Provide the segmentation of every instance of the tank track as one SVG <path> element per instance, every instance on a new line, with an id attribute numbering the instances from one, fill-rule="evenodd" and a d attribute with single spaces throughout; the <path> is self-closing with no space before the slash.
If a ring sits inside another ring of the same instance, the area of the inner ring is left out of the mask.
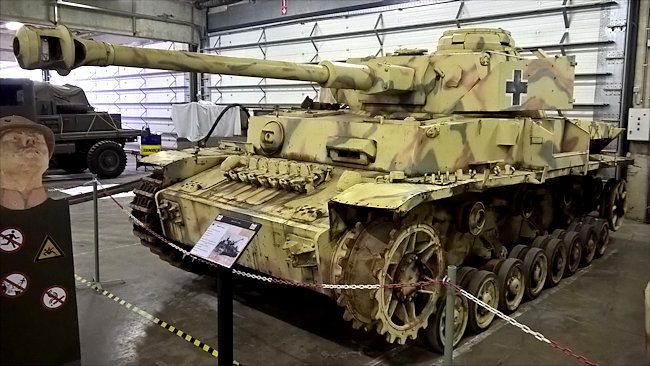
<path id="1" fill-rule="evenodd" d="M 479 284 L 486 278 L 495 278 L 500 292 L 505 286 L 503 276 L 506 271 L 502 270 L 508 261 L 514 260 L 523 264 L 523 274 L 526 278 L 523 299 L 515 306 L 507 306 L 501 293 L 497 296 L 496 307 L 505 313 L 513 313 L 523 302 L 535 300 L 541 293 L 543 289 L 554 287 L 563 279 L 572 276 L 580 270 L 568 270 L 571 252 L 565 251 L 561 255 L 556 247 L 569 248 L 577 241 L 579 246 L 578 257 L 572 259 L 578 262 L 581 269 L 591 265 L 592 261 L 603 256 L 610 240 L 610 228 L 607 218 L 598 218 L 598 212 L 583 216 L 563 229 L 555 229 L 552 234 L 539 235 L 527 245 L 515 245 L 504 259 L 491 260 L 479 266 L 462 266 L 458 268 L 456 283 L 469 292 L 480 298 L 482 295 Z M 466 336 L 483 332 L 489 327 L 495 318 L 494 314 L 488 313 L 488 317 L 482 325 L 476 321 L 477 316 L 471 312 L 481 310 L 469 303 L 460 312 L 456 309 L 455 314 L 466 314 L 467 319 L 455 319 L 454 340 L 454 347 Z M 444 319 L 444 301 L 440 301 L 436 311 L 432 314 L 427 328 L 420 330 L 419 337 L 423 343 L 435 352 L 442 353 L 444 349 L 441 319 Z M 539 254 L 546 260 L 548 272 L 543 278 L 538 278 L 536 291 L 531 291 L 531 278 L 534 277 L 535 267 L 531 258 Z M 558 268 L 557 258 L 562 258 L 561 268 Z M 552 273 L 555 269 L 554 280 Z"/>
<path id="2" fill-rule="evenodd" d="M 164 188 L 163 182 L 162 173 L 158 171 L 154 171 L 150 176 L 143 178 L 139 186 L 134 189 L 135 196 L 130 205 L 132 215 L 145 225 L 149 229 L 161 235 L 162 235 L 162 229 L 160 223 L 160 219 L 156 208 L 155 195 L 158 191 Z M 182 254 L 157 238 L 144 228 L 134 222 L 133 225 L 133 234 L 140 239 L 142 245 L 148 247 L 151 252 L 157 255 L 161 259 L 175 267 L 201 275 L 212 273 L 215 269 L 198 261 L 194 261 L 187 257 L 184 258 Z M 179 243 L 174 244 L 184 247 L 185 246 Z"/>
<path id="3" fill-rule="evenodd" d="M 528 229 L 525 235 L 519 235 L 493 251 L 489 256 L 471 255 L 465 258 L 459 270 L 457 284 L 480 299 L 505 313 L 513 313 L 524 301 L 537 299 L 544 289 L 558 285 L 562 279 L 572 276 L 582 267 L 588 266 L 596 259 L 604 255 L 609 242 L 609 232 L 620 227 L 625 205 L 625 185 L 612 179 L 597 200 L 587 205 L 573 207 L 569 201 L 556 218 L 540 214 L 534 215 L 535 211 L 529 209 L 530 216 L 522 215 L 534 230 Z M 331 263 L 332 281 L 342 284 L 384 283 L 381 279 L 388 274 L 388 279 L 394 283 L 415 282 L 396 278 L 402 271 L 392 272 L 384 263 L 396 263 L 398 268 L 412 261 L 410 252 L 406 249 L 400 260 L 394 261 L 388 249 L 398 243 L 393 232 L 400 233 L 408 226 L 408 218 L 397 224 L 376 219 L 366 220 L 367 224 L 357 223 L 348 228 L 339 239 Z M 356 329 L 375 330 L 386 337 L 386 341 L 403 344 L 409 339 L 420 338 L 432 349 L 439 352 L 443 349 L 441 323 L 444 318 L 444 302 L 441 296 L 436 303 L 432 312 L 425 307 L 418 308 L 396 322 L 390 316 L 395 308 L 383 306 L 384 297 L 381 291 L 374 291 L 369 295 L 352 290 L 338 290 L 333 292 L 339 305 L 345 309 L 343 316 Z M 455 320 L 463 329 L 455 329 L 455 345 L 461 340 L 467 328 L 473 333 L 484 332 L 495 319 L 493 314 L 469 301 L 463 308 L 455 310 Z M 411 306 L 411 296 L 400 299 L 401 303 Z M 550 198 L 548 191 L 540 191 L 541 199 Z M 425 302 L 416 298 L 415 307 Z M 547 212 L 558 209 L 549 204 Z M 547 221 L 545 226 L 536 222 L 543 219 Z M 466 225 L 459 225 L 463 230 L 467 230 Z M 459 301 L 456 306 L 462 305 L 464 301 Z M 421 318 L 428 313 L 430 318 Z M 421 260 L 416 256 L 416 262 Z"/>

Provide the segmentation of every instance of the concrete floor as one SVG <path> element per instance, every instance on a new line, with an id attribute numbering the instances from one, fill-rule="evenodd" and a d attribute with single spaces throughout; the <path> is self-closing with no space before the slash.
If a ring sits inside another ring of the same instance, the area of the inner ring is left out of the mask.
<path id="1" fill-rule="evenodd" d="M 602 365 L 647 365 L 649 360 L 644 349 L 644 321 L 643 290 L 650 277 L 650 225 L 627 222 L 622 230 L 612 234 L 613 239 L 608 253 L 553 289 L 544 291 L 539 299 L 524 304 L 514 315 L 517 320 Z M 234 312 L 234 358 L 245 365 L 442 365 L 442 357 L 425 349 L 418 341 L 411 341 L 404 346 L 387 344 L 379 334 L 353 330 L 342 318 L 342 311 L 333 300 L 307 290 L 263 283 L 236 277 Z M 214 347 L 217 346 L 216 284 L 214 279 L 190 274 L 166 264 L 138 243 L 132 234 L 128 218 L 109 199 L 101 199 L 100 207 L 101 280 L 123 279 L 126 283 L 103 286 L 109 291 Z M 78 285 L 77 292 L 83 365 L 215 365 L 218 361 L 207 353 L 83 285 Z M 500 320 L 481 335 L 464 339 L 456 351 L 455 365 L 578 365 L 577 361 Z M 87 279 L 93 278 L 93 258 L 92 201 L 71 206 L 72 235 L 74 247 L 75 273 Z M 131 198 L 120 198 L 120 202 L 127 204 Z"/>

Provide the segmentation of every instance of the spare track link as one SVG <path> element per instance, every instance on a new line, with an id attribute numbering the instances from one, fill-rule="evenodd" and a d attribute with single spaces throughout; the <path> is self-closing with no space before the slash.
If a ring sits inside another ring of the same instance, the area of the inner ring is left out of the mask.
<path id="1" fill-rule="evenodd" d="M 135 196 L 130 205 L 132 215 L 144 224 L 146 228 L 144 228 L 133 222 L 133 234 L 140 239 L 142 245 L 148 247 L 151 252 L 159 256 L 159 258 L 178 268 L 198 274 L 206 274 L 211 272 L 211 267 L 188 257 L 183 258 L 183 254 L 172 248 L 148 231 L 147 228 L 158 234 L 163 235 L 156 207 L 155 198 L 155 194 L 160 190 L 164 188 L 161 173 L 155 171 L 151 176 L 143 178 L 139 186 L 134 190 Z"/>

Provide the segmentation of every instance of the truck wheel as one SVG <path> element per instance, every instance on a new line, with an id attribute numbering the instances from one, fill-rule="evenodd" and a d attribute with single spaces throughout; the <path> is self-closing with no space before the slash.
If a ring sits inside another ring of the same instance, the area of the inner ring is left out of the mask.
<path id="1" fill-rule="evenodd" d="M 80 153 L 74 153 L 70 154 L 60 154 L 55 157 L 57 167 L 61 168 L 70 174 L 77 174 L 85 171 L 88 167 L 86 159 L 86 154 Z"/>
<path id="2" fill-rule="evenodd" d="M 124 170 L 126 166 L 126 155 L 121 145 L 113 141 L 105 140 L 96 143 L 89 149 L 87 156 L 87 163 L 91 172 L 95 174 L 100 178 L 114 178 L 120 175 Z"/>

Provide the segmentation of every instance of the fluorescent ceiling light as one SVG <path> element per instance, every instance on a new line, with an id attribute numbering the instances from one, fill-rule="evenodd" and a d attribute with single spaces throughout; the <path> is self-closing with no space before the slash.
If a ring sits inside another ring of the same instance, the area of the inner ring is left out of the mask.
<path id="1" fill-rule="evenodd" d="M 6 28 L 13 31 L 17 30 L 23 26 L 24 24 L 19 22 L 11 21 L 9 23 L 8 21 L 5 25 Z"/>

